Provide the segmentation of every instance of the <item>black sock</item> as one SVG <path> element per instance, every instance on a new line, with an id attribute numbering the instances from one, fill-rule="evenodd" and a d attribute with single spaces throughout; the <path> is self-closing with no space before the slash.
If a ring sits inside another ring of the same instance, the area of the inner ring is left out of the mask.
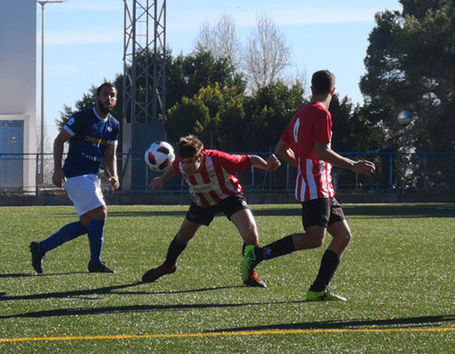
<path id="1" fill-rule="evenodd" d="M 338 255 L 334 252 L 327 249 L 322 258 L 320 268 L 317 276 L 313 284 L 310 288 L 311 291 L 317 292 L 326 290 L 340 262 Z"/>
<path id="2" fill-rule="evenodd" d="M 270 259 L 285 255 L 291 253 L 296 250 L 292 238 L 292 234 L 261 248 L 263 249 L 263 259 Z"/>
<path id="3" fill-rule="evenodd" d="M 182 252 L 186 248 L 187 244 L 181 244 L 176 241 L 175 237 L 170 244 L 169 246 L 164 264 L 170 267 L 171 266 L 175 264 L 177 259 Z"/>

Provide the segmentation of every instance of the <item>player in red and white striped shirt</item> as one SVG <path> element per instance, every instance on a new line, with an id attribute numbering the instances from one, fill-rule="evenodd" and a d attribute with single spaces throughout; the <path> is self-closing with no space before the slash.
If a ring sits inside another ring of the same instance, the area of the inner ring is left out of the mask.
<path id="1" fill-rule="evenodd" d="M 354 161 L 339 155 L 331 149 L 332 127 L 332 118 L 328 108 L 335 90 L 335 77 L 329 70 L 321 70 L 313 74 L 311 83 L 312 95 L 311 102 L 301 108 L 294 116 L 284 132 L 276 146 L 275 153 L 298 170 L 295 193 L 296 200 L 302 204 L 302 219 L 305 232 L 293 234 L 264 247 L 247 246 L 242 264 L 245 271 L 251 271 L 262 259 L 270 259 L 290 253 L 296 250 L 317 248 L 322 245 L 327 231 L 333 237 L 332 241 L 323 256 L 318 274 L 306 297 L 307 301 L 326 300 L 345 300 L 343 297 L 333 294 L 327 290 L 329 284 L 352 237 L 342 209 L 334 197 L 335 193 L 331 181 L 331 171 L 332 165 L 341 168 L 368 175 L 374 172 L 375 166 L 372 162 L 364 160 Z"/>
<path id="2" fill-rule="evenodd" d="M 222 212 L 234 223 L 243 239 L 244 246 L 249 245 L 257 246 L 259 241 L 258 230 L 253 216 L 244 197 L 240 183 L 234 174 L 252 167 L 274 172 L 280 166 L 280 162 L 273 153 L 267 161 L 256 155 L 235 155 L 216 150 L 204 150 L 203 144 L 194 134 L 179 139 L 177 157 L 170 168 L 163 175 L 152 180 L 150 189 L 158 189 L 176 174 L 183 178 L 188 185 L 191 198 L 191 204 L 179 231 L 169 246 L 165 262 L 160 266 L 149 270 L 142 277 L 142 282 L 152 282 L 163 275 L 175 272 L 176 268 L 176 260 L 196 233 L 201 225 L 209 225 L 217 213 Z M 266 287 L 265 283 L 252 270 L 241 276 L 245 286 L 253 286 Z"/>

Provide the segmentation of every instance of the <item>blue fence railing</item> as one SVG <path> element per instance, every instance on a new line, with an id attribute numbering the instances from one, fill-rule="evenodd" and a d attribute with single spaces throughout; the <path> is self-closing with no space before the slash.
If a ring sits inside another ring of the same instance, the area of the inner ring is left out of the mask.
<path id="1" fill-rule="evenodd" d="M 373 161 L 376 165 L 376 172 L 370 176 L 366 176 L 335 168 L 332 173 L 333 181 L 336 190 L 346 192 L 388 193 L 430 191 L 454 194 L 455 172 L 455 152 L 416 152 L 412 153 L 394 152 L 345 152 L 340 154 L 355 160 L 366 159 Z M 38 194 L 44 191 L 53 189 L 52 182 L 53 158 L 52 154 L 38 154 L 0 153 L 0 193 L 15 192 L 32 192 Z M 271 173 L 256 169 L 248 170 L 238 174 L 244 189 L 251 193 L 266 191 L 269 192 L 292 191 L 295 186 L 296 170 L 285 163 L 275 172 Z M 157 174 L 148 170 L 144 162 L 142 153 L 118 153 L 118 169 L 123 189 L 142 190 L 147 191 L 148 184 Z M 176 176 L 165 185 L 164 189 L 178 191 L 185 194 L 186 185 Z M 260 152 L 253 153 L 267 158 L 270 153 Z"/>

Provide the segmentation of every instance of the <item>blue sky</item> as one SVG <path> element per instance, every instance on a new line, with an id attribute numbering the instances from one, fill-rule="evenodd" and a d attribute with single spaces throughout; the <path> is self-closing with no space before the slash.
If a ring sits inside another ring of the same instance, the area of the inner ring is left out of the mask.
<path id="1" fill-rule="evenodd" d="M 284 0 L 280 1 L 258 0 L 235 0 L 227 1 L 205 0 L 167 0 L 167 42 L 174 55 L 181 53 L 188 54 L 193 48 L 203 21 L 213 24 L 223 15 L 229 15 L 234 21 L 240 40 L 245 42 L 256 25 L 256 16 L 265 14 L 277 24 L 292 52 L 292 66 L 289 70 L 290 75 L 299 74 L 309 78 L 314 71 L 321 69 L 330 69 L 337 77 L 337 91 L 342 96 L 347 96 L 355 103 L 363 103 L 358 84 L 365 71 L 363 62 L 368 44 L 368 35 L 375 26 L 374 17 L 376 12 L 386 10 L 402 10 L 398 0 L 380 0 L 376 1 L 354 0 L 316 2 L 304 0 Z M 97 86 L 106 79 L 112 80 L 123 71 L 123 0 L 67 0 L 61 4 L 49 4 L 45 6 L 45 121 L 49 147 L 57 133 L 55 119 L 59 117 L 64 104 L 71 106 L 93 85 Z M 40 112 L 41 6 L 37 5 L 37 105 L 38 119 Z"/>

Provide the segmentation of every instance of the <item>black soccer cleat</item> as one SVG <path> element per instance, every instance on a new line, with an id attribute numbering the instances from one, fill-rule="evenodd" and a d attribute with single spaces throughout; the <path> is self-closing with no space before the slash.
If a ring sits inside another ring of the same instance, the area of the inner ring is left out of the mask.
<path id="1" fill-rule="evenodd" d="M 142 282 L 145 283 L 149 283 L 153 282 L 162 276 L 167 274 L 171 274 L 175 272 L 177 268 L 176 264 L 169 266 L 162 264 L 161 266 L 148 270 L 142 277 Z"/>
<path id="2" fill-rule="evenodd" d="M 41 247 L 39 242 L 33 240 L 30 244 L 30 249 L 32 260 L 32 265 L 36 273 L 40 274 L 43 272 L 42 267 L 42 263 L 45 255 L 45 251 L 43 251 Z"/>
<path id="3" fill-rule="evenodd" d="M 103 262 L 100 262 L 94 265 L 91 265 L 91 263 L 88 264 L 88 271 L 91 273 L 115 273 L 115 271 L 107 267 Z"/>

